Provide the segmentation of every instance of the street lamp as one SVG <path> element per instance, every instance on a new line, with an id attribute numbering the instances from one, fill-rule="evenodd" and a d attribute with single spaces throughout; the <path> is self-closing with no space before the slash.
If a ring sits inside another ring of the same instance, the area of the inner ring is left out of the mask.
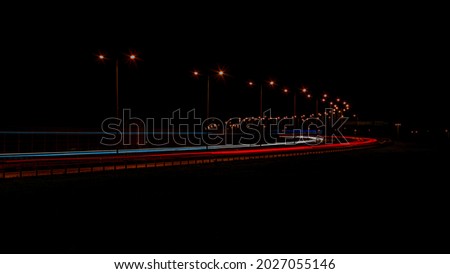
<path id="1" fill-rule="evenodd" d="M 116 118 L 119 118 L 119 59 L 116 55 L 115 60 L 115 87 L 116 105 Z M 128 60 L 131 61 L 136 61 L 137 57 L 135 54 L 131 54 L 129 55 L 128 56 Z M 100 61 L 104 61 L 108 59 L 104 54 L 100 54 L 99 53 L 98 58 Z"/>
<path id="2" fill-rule="evenodd" d="M 209 118 L 210 108 L 210 75 L 208 72 L 207 77 L 207 86 L 206 103 L 206 118 Z M 226 73 L 222 70 L 219 70 L 218 69 L 217 74 L 219 77 L 223 77 L 225 74 Z M 193 75 L 196 77 L 200 76 L 200 72 L 195 70 L 194 72 L 193 70 Z"/>
<path id="3" fill-rule="evenodd" d="M 314 114 L 317 118 L 319 115 L 319 102 L 325 103 L 328 97 L 328 94 L 324 93 L 323 95 L 322 93 L 322 97 L 318 96 L 316 95 L 318 94 L 314 94 L 314 96 L 310 93 L 309 93 L 305 96 L 310 99 L 314 97 L 315 99 L 315 114 Z"/>
<path id="4" fill-rule="evenodd" d="M 263 116 L 263 82 L 260 83 L 260 88 L 259 105 L 260 112 L 259 117 L 262 118 Z M 272 81 L 272 80 L 268 82 L 269 86 L 274 87 L 276 85 L 274 81 Z M 252 81 L 249 81 L 248 84 L 251 88 L 252 87 L 256 84 Z"/>
<path id="5" fill-rule="evenodd" d="M 294 94 L 294 119 L 297 115 L 297 101 L 296 97 L 297 93 L 295 91 Z M 301 91 L 301 92 L 306 94 L 307 93 L 307 89 L 306 88 L 302 88 Z M 310 97 L 309 93 L 307 96 L 308 97 Z"/>
<path id="6" fill-rule="evenodd" d="M 317 97 L 316 98 L 316 107 L 315 112 L 316 110 L 316 116 L 319 116 L 320 112 L 319 114 L 319 102 L 325 103 L 327 101 L 328 95 L 327 93 L 323 93 L 321 98 Z"/>
<path id="7" fill-rule="evenodd" d="M 286 95 L 290 92 L 288 88 L 285 88 L 282 90 L 285 95 L 286 93 Z M 293 118 L 294 120 L 294 117 Z"/>
<path id="8" fill-rule="evenodd" d="M 293 93 L 293 115 L 294 125 L 295 127 L 295 123 L 297 115 L 297 91 L 294 90 Z M 311 97 L 311 95 L 307 93 L 307 89 L 305 88 L 301 88 L 300 90 L 303 95 L 304 93 L 306 97 L 309 98 Z M 286 87 L 284 90 L 283 88 L 283 93 L 287 94 L 289 91 Z"/>

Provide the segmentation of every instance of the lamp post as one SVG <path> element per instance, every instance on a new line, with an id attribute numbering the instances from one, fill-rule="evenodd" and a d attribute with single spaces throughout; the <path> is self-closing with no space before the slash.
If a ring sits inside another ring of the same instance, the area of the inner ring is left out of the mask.
<path id="1" fill-rule="evenodd" d="M 294 117 L 298 116 L 297 115 L 297 97 L 296 99 L 297 94 L 298 93 L 294 92 Z M 307 89 L 306 88 L 302 88 L 301 91 L 301 92 L 306 94 L 306 96 L 309 98 L 311 97 L 309 96 L 311 95 L 307 94 L 306 93 L 307 93 Z"/>
<path id="2" fill-rule="evenodd" d="M 115 87 L 116 107 L 116 118 L 119 118 L 119 59 L 116 55 L 115 60 Z M 132 54 L 128 55 L 128 60 L 134 62 L 137 58 L 135 54 Z M 108 59 L 105 55 L 101 54 L 97 56 L 100 61 L 104 61 Z"/>
<path id="3" fill-rule="evenodd" d="M 117 55 L 115 58 L 115 88 L 116 106 L 115 105 L 116 112 L 116 118 L 119 119 L 119 71 L 119 58 Z M 135 54 L 129 54 L 127 59 L 131 62 L 134 62 L 137 58 Z M 104 61 L 108 59 L 105 55 L 101 54 L 98 54 L 98 59 L 103 62 Z M 116 149 L 116 153 L 119 153 L 119 146 L 117 143 Z"/>
<path id="4" fill-rule="evenodd" d="M 260 89 L 259 104 L 259 117 L 262 118 L 263 114 L 263 84 L 261 81 L 260 85 Z M 268 83 L 271 87 L 275 86 L 275 82 L 273 81 L 269 81 Z M 253 81 L 249 81 L 248 84 L 251 87 L 255 86 Z"/>
<path id="5" fill-rule="evenodd" d="M 294 122 L 294 126 L 296 125 L 297 109 L 297 92 L 295 91 L 293 91 L 293 117 L 292 117 Z M 307 98 L 311 98 L 311 95 L 307 93 L 307 89 L 305 88 L 300 88 L 301 92 L 305 94 Z M 289 93 L 289 89 L 285 88 L 281 91 L 283 91 L 283 93 L 287 94 Z"/>
<path id="6" fill-rule="evenodd" d="M 314 113 L 315 117 L 318 117 L 319 111 L 319 99 L 321 102 L 325 102 L 328 96 L 329 95 L 325 93 L 321 95 L 323 96 L 322 97 L 318 96 L 316 92 L 313 97 L 309 92 L 307 95 L 307 99 L 308 98 L 314 97 L 315 101 L 315 109 L 314 107 L 315 112 Z"/>
<path id="7" fill-rule="evenodd" d="M 319 100 L 323 103 L 325 103 L 328 97 L 328 94 L 324 93 L 321 99 Z M 316 98 L 316 105 L 317 105 L 319 104 L 318 99 L 320 98 Z M 324 115 L 326 112 L 324 108 L 324 110 Z"/>
<path id="8" fill-rule="evenodd" d="M 206 118 L 209 118 L 210 116 L 210 75 L 208 72 L 207 77 L 207 86 L 206 103 Z M 217 71 L 217 73 L 218 77 L 223 77 L 225 74 L 226 73 L 222 70 Z M 200 72 L 198 71 L 194 71 L 193 74 L 195 77 L 199 77 L 200 76 Z"/>

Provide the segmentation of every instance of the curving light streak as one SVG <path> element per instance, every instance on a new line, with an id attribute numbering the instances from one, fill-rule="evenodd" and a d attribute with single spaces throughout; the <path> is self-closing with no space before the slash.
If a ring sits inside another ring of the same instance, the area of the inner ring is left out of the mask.
<path id="1" fill-rule="evenodd" d="M 172 147 L 144 148 L 140 149 L 100 150 L 76 151 L 43 152 L 23 153 L 14 153 L 0 154 L 0 159 L 9 159 L 45 157 L 60 157 L 83 156 L 89 156 L 96 155 L 98 156 L 107 155 L 128 154 L 143 153 L 180 152 L 187 151 L 200 151 L 224 149 L 250 148 L 256 146 L 261 147 L 287 145 L 292 145 L 292 143 L 284 142 L 276 142 L 272 143 L 257 145 L 246 144 L 236 145 L 226 145 L 204 146 L 194 146 Z M 300 139 L 293 144 L 299 145 L 303 144 L 316 143 L 321 138 L 311 137 L 299 138 Z"/>

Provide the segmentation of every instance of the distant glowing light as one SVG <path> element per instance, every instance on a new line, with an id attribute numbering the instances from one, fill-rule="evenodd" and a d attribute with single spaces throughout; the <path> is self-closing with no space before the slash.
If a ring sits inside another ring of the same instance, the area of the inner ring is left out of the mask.
<path id="1" fill-rule="evenodd" d="M 99 59 L 103 60 L 104 58 L 105 60 L 105 56 L 103 55 L 99 55 L 99 57 L 98 55 Z"/>
<path id="2" fill-rule="evenodd" d="M 303 93 L 306 93 L 307 91 L 306 87 L 305 89 L 304 87 L 302 90 Z"/>
<path id="3" fill-rule="evenodd" d="M 247 83 L 251 86 L 253 86 L 254 83 L 251 81 L 250 81 Z"/>
<path id="4" fill-rule="evenodd" d="M 198 77 L 199 73 L 198 71 L 194 71 L 193 73 L 196 77 L 197 75 Z"/>
<path id="5" fill-rule="evenodd" d="M 323 102 L 325 102 L 327 100 L 323 98 L 322 101 Z"/>
<path id="6" fill-rule="evenodd" d="M 130 55 L 130 59 L 132 60 L 136 59 L 136 56 L 134 55 Z"/>
<path id="7" fill-rule="evenodd" d="M 326 98 L 329 96 L 326 94 L 324 94 L 323 97 Z"/>
<path id="8" fill-rule="evenodd" d="M 311 98 L 311 95 L 309 94 L 308 93 L 307 98 Z"/>
<path id="9" fill-rule="evenodd" d="M 221 76 L 225 75 L 224 74 L 224 71 L 221 70 L 217 73 Z"/>
<path id="10" fill-rule="evenodd" d="M 284 93 L 288 93 L 288 89 L 284 89 L 283 91 Z"/>
<path id="11" fill-rule="evenodd" d="M 346 101 L 344 101 L 343 104 L 346 105 L 347 105 Z"/>
<path id="12" fill-rule="evenodd" d="M 340 102 L 340 98 L 337 98 L 336 101 L 339 102 Z"/>
<path id="13" fill-rule="evenodd" d="M 274 81 L 270 81 L 269 84 L 273 86 L 275 84 Z"/>

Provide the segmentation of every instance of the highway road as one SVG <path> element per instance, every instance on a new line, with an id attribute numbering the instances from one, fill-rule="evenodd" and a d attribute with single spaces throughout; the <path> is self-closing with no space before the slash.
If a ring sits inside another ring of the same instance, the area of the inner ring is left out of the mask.
<path id="1" fill-rule="evenodd" d="M 232 145 L 169 147 L 134 149 L 108 150 L 78 151 L 45 152 L 33 153 L 18 153 L 0 154 L 0 178 L 10 178 L 39 176 L 121 170 L 126 169 L 197 164 L 201 164 L 225 161 L 245 160 L 277 157 L 298 156 L 306 154 L 325 153 L 361 148 L 378 144 L 378 140 L 371 138 L 345 137 L 349 142 L 314 145 L 321 141 L 313 137 L 309 137 L 302 140 L 256 145 Z"/>
<path id="2" fill-rule="evenodd" d="M 202 151 L 215 150 L 232 149 L 255 148 L 278 146 L 308 145 L 319 143 L 323 141 L 323 138 L 309 137 L 296 137 L 285 141 L 286 142 L 276 142 L 257 145 L 253 144 L 238 144 L 203 146 L 189 146 L 167 147 L 140 148 L 138 149 L 123 149 L 95 150 L 73 151 L 43 152 L 13 153 L 8 153 L 0 154 L 0 160 L 5 159 L 7 160 L 12 159 L 37 158 L 48 157 L 62 157 L 85 156 L 114 156 L 118 154 L 138 154 L 145 153 L 149 154 L 160 153 L 185 152 Z"/>

